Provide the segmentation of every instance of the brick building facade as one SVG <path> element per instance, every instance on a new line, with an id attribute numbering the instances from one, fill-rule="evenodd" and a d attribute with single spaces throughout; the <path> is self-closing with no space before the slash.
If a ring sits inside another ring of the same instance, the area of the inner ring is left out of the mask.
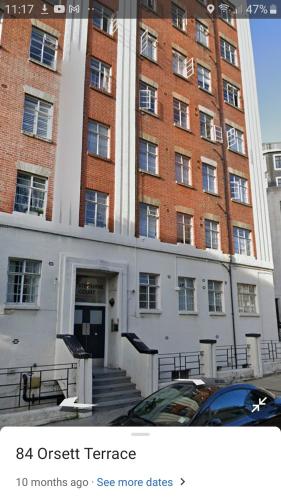
<path id="1" fill-rule="evenodd" d="M 221 345 L 244 344 L 246 333 L 259 333 L 265 338 L 277 337 L 272 278 L 271 248 L 266 198 L 262 181 L 263 171 L 254 69 L 248 20 L 214 18 L 207 13 L 204 1 L 151 1 L 103 0 L 92 4 L 83 1 L 83 15 L 61 19 L 53 18 L 15 20 L 4 14 L 1 36 L 0 217 L 1 250 L 0 267 L 0 331 L 3 345 L 1 363 L 5 364 L 8 352 L 12 352 L 10 364 L 55 362 L 57 354 L 57 335 L 76 335 L 93 356 L 94 363 L 121 368 L 123 364 L 121 332 L 133 331 L 150 347 L 162 353 L 198 350 L 201 338 L 215 339 Z"/>

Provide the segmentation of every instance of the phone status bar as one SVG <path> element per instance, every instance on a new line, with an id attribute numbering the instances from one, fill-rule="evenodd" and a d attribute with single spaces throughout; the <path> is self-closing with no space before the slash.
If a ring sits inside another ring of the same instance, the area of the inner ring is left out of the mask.
<path id="1" fill-rule="evenodd" d="M 0 0 L 0 7 L 5 17 L 19 18 L 53 18 L 57 19 L 70 18 L 87 18 L 92 15 L 101 18 L 101 22 L 111 22 L 112 18 L 154 18 L 173 19 L 173 10 L 170 3 L 165 0 L 126 0 L 122 3 L 123 11 L 113 12 L 103 4 L 96 1 L 79 0 L 69 1 L 52 1 L 44 2 L 39 0 L 25 3 L 19 0 L 11 2 Z M 187 5 L 186 18 L 193 18 L 198 16 L 209 19 L 216 18 L 220 18 L 228 22 L 232 18 L 245 18 L 264 19 L 281 18 L 281 0 L 278 0 L 273 3 L 269 2 L 255 3 L 245 0 L 234 0 L 230 3 L 220 2 L 216 0 L 212 1 L 204 0 L 195 0 L 186 2 Z M 138 9 L 135 7 L 138 3 Z"/>

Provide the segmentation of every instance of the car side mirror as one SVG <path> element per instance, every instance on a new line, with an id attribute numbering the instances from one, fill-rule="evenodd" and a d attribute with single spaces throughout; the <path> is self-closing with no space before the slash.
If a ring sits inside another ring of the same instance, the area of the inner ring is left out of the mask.
<path id="1" fill-rule="evenodd" d="M 213 418 L 208 422 L 208 426 L 221 426 L 223 425 L 221 419 L 216 417 Z"/>

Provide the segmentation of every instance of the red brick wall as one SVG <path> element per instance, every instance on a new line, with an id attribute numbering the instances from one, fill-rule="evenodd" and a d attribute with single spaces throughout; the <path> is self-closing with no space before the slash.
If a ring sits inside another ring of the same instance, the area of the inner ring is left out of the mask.
<path id="1" fill-rule="evenodd" d="M 60 32 L 56 72 L 29 61 L 29 52 L 31 31 L 32 27 L 31 20 L 8 19 L 4 19 L 0 52 L 0 100 L 1 104 L 0 111 L 0 211 L 11 213 L 13 210 L 17 175 L 16 164 L 18 160 L 46 167 L 52 170 L 52 174 L 49 179 L 48 192 L 47 219 L 51 220 L 56 144 L 59 88 L 60 82 L 61 61 L 63 48 L 64 20 L 44 19 L 44 23 L 48 24 Z M 50 143 L 25 135 L 21 132 L 23 115 L 24 93 L 23 85 L 28 85 L 55 96 L 52 142 Z"/>
<path id="2" fill-rule="evenodd" d="M 226 217 L 225 213 L 226 207 L 224 191 L 225 178 L 222 160 L 222 146 L 200 138 L 198 105 L 201 105 L 216 113 L 215 124 L 220 125 L 218 90 L 214 31 L 213 24 L 210 19 L 203 19 L 209 24 L 209 48 L 204 48 L 196 42 L 195 28 L 196 24 L 194 19 L 188 19 L 186 34 L 172 26 L 170 11 L 170 3 L 163 0 L 160 3 L 161 18 L 153 14 L 148 15 L 146 9 L 142 9 L 143 23 L 158 33 L 157 63 L 154 63 L 139 55 L 138 60 L 138 72 L 158 83 L 159 119 L 146 113 L 138 111 L 138 134 L 145 133 L 152 135 L 159 140 L 159 178 L 143 173 L 138 173 L 138 199 L 142 200 L 145 195 L 160 201 L 160 240 L 176 244 L 176 204 L 194 210 L 194 225 L 195 247 L 205 248 L 204 215 L 209 212 L 220 219 L 221 245 L 223 252 L 229 252 Z M 197 87 L 197 66 L 193 76 L 187 81 L 173 74 L 172 69 L 172 43 L 183 48 L 191 58 L 203 60 L 211 67 L 212 79 L 212 96 Z M 192 152 L 191 162 L 192 168 L 192 189 L 175 183 L 174 150 L 175 144 Z M 217 161 L 218 197 L 203 192 L 202 186 L 201 155 Z M 173 123 L 173 91 L 190 100 L 190 132 L 179 129 Z M 232 218 L 253 226 L 252 208 L 230 201 Z M 228 166 L 241 171 L 249 178 L 248 158 L 228 151 Z M 244 113 L 225 103 L 225 117 L 245 128 Z M 223 61 L 223 73 L 241 84 L 240 70 Z M 195 1 L 181 2 L 187 6 L 187 12 L 203 17 L 204 7 Z M 223 21 L 219 21 L 219 30 L 237 43 L 237 32 Z"/>

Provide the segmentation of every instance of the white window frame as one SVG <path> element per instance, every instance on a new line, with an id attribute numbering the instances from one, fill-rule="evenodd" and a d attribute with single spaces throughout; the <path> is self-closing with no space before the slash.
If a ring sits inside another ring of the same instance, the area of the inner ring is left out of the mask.
<path id="1" fill-rule="evenodd" d="M 244 228 L 236 226 L 233 226 L 233 234 L 234 250 L 235 254 L 240 255 L 248 256 L 252 256 L 252 232 L 248 228 Z"/>
<path id="2" fill-rule="evenodd" d="M 235 25 L 233 12 L 230 5 L 229 5 L 225 2 L 224 2 L 220 5 L 227 6 L 228 6 L 228 9 L 225 8 L 221 9 L 219 4 L 219 17 L 227 23 L 233 26 Z"/>
<path id="3" fill-rule="evenodd" d="M 218 191 L 217 186 L 217 167 L 213 165 L 211 165 L 206 162 L 202 162 L 202 177 L 203 191 L 207 193 L 216 194 L 217 194 Z M 210 189 L 211 185 L 210 178 L 214 179 L 214 189 Z M 207 188 L 204 188 L 204 179 L 207 178 Z M 204 174 L 204 170 L 207 170 L 207 174 L 205 177 Z"/>
<path id="4" fill-rule="evenodd" d="M 148 29 L 141 29 L 140 42 L 140 54 L 148 59 L 153 61 L 157 61 L 157 50 L 158 42 L 157 37 L 150 33 Z"/>
<path id="5" fill-rule="evenodd" d="M 153 239 L 158 239 L 159 237 L 159 207 L 145 203 L 140 203 L 139 208 L 139 236 L 142 237 Z M 149 236 L 149 230 L 150 222 L 153 221 L 153 226 L 155 223 L 155 236 Z M 144 234 L 141 233 L 141 228 L 142 224 L 146 227 L 146 233 Z M 144 213 L 145 219 L 144 224 L 143 224 L 142 223 L 142 219 L 141 218 Z"/>
<path id="6" fill-rule="evenodd" d="M 160 286 L 160 275 L 152 273 L 148 273 L 140 272 L 139 275 L 139 311 L 155 311 L 159 310 L 159 302 L 160 296 L 159 298 Z M 146 305 L 144 308 L 141 303 L 141 287 L 145 288 L 145 300 L 143 301 Z M 155 307 L 151 307 L 151 301 L 150 292 L 153 288 L 155 295 Z M 141 283 L 141 278 L 147 277 L 147 283 Z M 155 282 L 150 283 L 151 277 Z"/>
<path id="7" fill-rule="evenodd" d="M 181 7 L 174 2 L 172 2 L 171 5 L 171 11 L 172 25 L 181 31 L 186 32 L 187 26 L 187 21 L 186 10 Z M 174 23 L 174 19 L 175 17 L 175 21 Z M 183 14 L 181 15 L 178 14 Z"/>
<path id="8" fill-rule="evenodd" d="M 158 89 L 142 80 L 140 81 L 139 90 L 139 106 L 141 110 L 146 111 L 155 115 L 157 115 L 158 111 Z"/>
<path id="9" fill-rule="evenodd" d="M 156 175 L 158 174 L 158 145 L 142 138 L 141 138 L 139 142 L 139 171 L 144 172 Z M 145 166 L 141 165 L 141 144 L 145 145 L 146 149 L 146 162 Z M 149 166 L 149 157 L 155 158 L 154 159 L 154 167 L 152 170 Z M 151 150 L 153 149 L 154 151 Z"/>
<path id="10" fill-rule="evenodd" d="M 281 177 L 279 176 L 275 178 L 276 180 L 276 185 L 277 187 L 281 187 Z M 280 181 L 280 185 L 279 183 Z"/>
<path id="11" fill-rule="evenodd" d="M 1 45 L 3 32 L 4 18 L 4 12 L 1 8 L 0 11 L 0 47 Z"/>
<path id="12" fill-rule="evenodd" d="M 187 156 L 181 153 L 175 152 L 175 166 L 176 178 L 176 182 L 187 186 L 191 186 L 192 185 L 191 172 L 191 159 Z M 185 177 L 186 177 L 187 177 L 187 182 L 184 181 Z M 186 171 L 187 175 L 185 176 L 184 173 Z M 187 163 L 187 165 L 184 164 Z"/>
<path id="13" fill-rule="evenodd" d="M 85 213 L 84 222 L 85 226 L 89 226 L 96 227 L 102 229 L 108 229 L 109 204 L 109 197 L 107 193 L 102 192 L 90 189 L 86 189 L 85 194 Z M 95 205 L 96 209 L 95 210 L 95 217 L 93 221 L 94 222 L 87 222 L 86 216 L 87 210 L 87 204 L 90 204 Z M 101 226 L 97 224 L 98 218 L 98 210 L 99 206 L 105 207 L 105 225 Z M 95 200 L 87 199 L 87 194 L 90 194 L 88 193 L 93 193 L 95 196 Z M 103 195 L 105 198 L 105 204 L 104 202 L 100 202 L 99 197 L 99 195 Z"/>
<path id="14" fill-rule="evenodd" d="M 143 6 L 148 9 L 153 11 L 154 13 L 156 10 L 156 1 L 158 0 L 141 0 L 141 2 L 142 6 Z"/>
<path id="15" fill-rule="evenodd" d="M 93 26 L 97 29 L 112 36 L 114 32 L 114 23 L 115 19 L 114 12 L 109 8 L 103 5 L 99 2 L 94 0 L 93 5 Z M 95 11 L 96 10 L 100 13 L 101 27 L 94 24 L 94 19 Z M 108 19 L 108 29 L 103 29 L 104 19 Z"/>
<path id="16" fill-rule="evenodd" d="M 31 135 L 44 140 L 52 140 L 52 132 L 53 110 L 53 103 L 44 100 L 34 96 L 25 93 L 24 103 L 24 107 L 22 127 L 22 132 L 26 134 Z M 32 107 L 32 113 L 34 109 L 34 114 L 32 114 L 29 110 L 28 114 L 32 117 L 33 123 L 33 130 L 31 131 L 25 129 L 24 126 L 25 121 L 24 119 L 27 112 L 27 104 L 33 103 L 36 106 Z M 38 134 L 38 128 L 39 116 L 41 117 L 45 115 L 46 116 L 47 124 L 47 134 L 46 136 Z M 41 109 L 42 104 L 47 106 L 47 113 Z"/>
<path id="17" fill-rule="evenodd" d="M 246 315 L 258 315 L 257 292 L 257 285 L 253 284 L 237 283 L 237 287 L 238 307 L 239 314 Z"/>
<path id="18" fill-rule="evenodd" d="M 8 272 L 7 295 L 7 304 L 10 305 L 12 304 L 16 306 L 37 306 L 39 301 L 39 296 L 41 279 L 42 271 L 42 262 L 32 259 L 27 259 L 10 257 L 8 265 Z M 19 284 L 20 290 L 19 297 L 19 301 L 14 302 L 9 300 L 9 294 L 10 278 L 15 276 L 19 276 Z M 34 292 L 35 297 L 35 301 L 24 301 L 23 298 L 24 287 L 27 286 L 25 280 L 26 277 L 34 277 L 34 281 L 33 285 L 35 288 Z M 21 262 L 23 265 L 22 271 L 18 272 L 14 272 L 10 271 L 10 265 L 12 261 Z M 26 271 L 27 263 L 31 263 L 38 264 L 39 271 L 36 273 L 31 273 Z"/>
<path id="19" fill-rule="evenodd" d="M 207 68 L 201 65 L 202 64 L 197 64 L 197 79 L 198 87 L 203 90 L 211 93 L 212 91 L 211 71 Z M 201 76 L 202 80 L 202 85 L 200 84 L 199 75 Z M 205 74 L 208 73 L 208 76 Z M 205 88 L 208 87 L 209 85 L 209 88 Z"/>
<path id="20" fill-rule="evenodd" d="M 111 133 L 110 127 L 97 121 L 93 120 L 89 120 L 88 123 L 88 153 L 93 154 L 103 159 L 110 159 L 110 131 Z M 90 128 L 91 124 L 96 125 L 97 125 L 97 127 L 96 131 L 92 130 L 91 132 L 92 134 L 97 136 L 97 151 L 91 151 L 89 148 L 89 140 Z M 104 137 L 107 142 L 107 152 L 106 156 L 99 154 L 100 146 L 99 148 L 100 142 L 100 137 Z M 105 128 L 107 131 L 107 135 L 103 135 L 99 132 L 101 128 Z"/>
<path id="21" fill-rule="evenodd" d="M 274 154 L 273 157 L 274 166 L 274 170 L 281 170 L 281 153 L 276 153 L 278 154 Z M 280 168 L 276 166 L 276 158 L 279 157 L 280 157 Z"/>
<path id="22" fill-rule="evenodd" d="M 209 47 L 209 33 L 208 26 L 197 20 L 196 23 L 196 42 L 204 46 L 205 47 Z"/>
<path id="23" fill-rule="evenodd" d="M 230 151 L 238 153 L 244 155 L 245 153 L 245 141 L 244 132 L 230 125 L 226 125 L 227 137 L 228 148 Z"/>
<path id="24" fill-rule="evenodd" d="M 214 141 L 214 117 L 211 115 L 202 111 L 199 111 L 200 134 L 201 137 L 211 141 Z M 201 117 L 204 117 L 204 134 L 201 134 Z M 208 127 L 210 130 L 210 134 L 208 134 Z M 206 122 L 209 121 L 209 124 Z"/>
<path id="25" fill-rule="evenodd" d="M 224 102 L 229 104 L 238 109 L 240 109 L 240 88 L 232 84 L 225 80 L 223 80 L 223 86 Z M 237 105 L 236 102 L 235 102 L 237 99 Z"/>
<path id="26" fill-rule="evenodd" d="M 186 130 L 190 130 L 190 122 L 189 105 L 179 99 L 175 98 L 173 98 L 173 105 L 174 125 L 175 125 L 182 128 Z M 176 114 L 178 114 L 179 119 L 177 122 L 176 119 Z M 186 126 L 184 125 L 184 121 L 186 121 Z"/>
<path id="27" fill-rule="evenodd" d="M 208 304 L 209 314 L 223 314 L 224 312 L 224 288 L 223 283 L 222 281 L 212 280 L 208 280 Z M 211 293 L 214 299 L 211 303 L 210 299 L 210 295 Z M 214 310 L 210 309 L 211 304 L 212 302 L 214 306 Z M 216 285 L 220 286 L 216 288 Z"/>
<path id="28" fill-rule="evenodd" d="M 249 202 L 249 196 L 248 181 L 246 178 L 230 173 L 230 183 L 231 199 L 236 201 L 239 202 L 248 204 Z M 233 193 L 233 188 L 234 190 L 234 196 Z"/>
<path id="29" fill-rule="evenodd" d="M 14 204 L 14 213 L 19 213 L 29 215 L 36 215 L 45 218 L 46 214 L 47 201 L 48 185 L 48 179 L 45 177 L 31 173 L 18 170 L 17 174 L 16 189 Z M 23 185 L 21 186 L 29 191 L 28 195 L 27 210 L 26 212 L 18 210 L 16 210 L 17 190 L 20 185 L 19 181 L 19 177 L 21 174 L 24 175 L 29 176 L 31 182 L 29 187 Z M 43 209 L 33 210 L 31 208 L 32 193 L 36 190 L 44 193 L 43 204 Z M 45 182 L 44 190 L 37 187 L 34 187 L 34 178 L 40 179 Z"/>
<path id="30" fill-rule="evenodd" d="M 238 61 L 237 48 L 229 42 L 223 38 L 221 36 L 220 43 L 220 53 L 222 58 L 229 63 L 237 67 L 238 65 Z"/>
<path id="31" fill-rule="evenodd" d="M 112 70 L 112 67 L 108 64 L 94 57 L 91 58 L 90 71 L 90 85 L 94 88 L 100 90 L 104 92 L 111 93 Z M 93 80 L 92 75 L 95 70 L 98 75 L 98 85 L 96 86 Z M 97 62 L 99 65 L 98 69 L 94 67 L 94 62 Z M 107 85 L 102 85 L 102 81 L 107 83 Z"/>
<path id="32" fill-rule="evenodd" d="M 211 219 L 205 219 L 204 221 L 205 237 L 205 243 L 206 249 L 219 250 L 220 250 L 220 225 L 218 221 L 215 221 Z M 210 245 L 211 246 L 207 245 L 208 240 L 207 236 L 207 232 L 209 232 L 209 237 Z M 209 226 L 208 228 L 206 227 Z"/>
<path id="33" fill-rule="evenodd" d="M 193 216 L 189 214 L 180 212 L 176 213 L 177 235 L 177 243 L 184 244 L 193 245 L 194 243 L 194 229 Z M 188 231 L 190 235 L 190 241 L 188 241 L 187 234 L 188 236 Z M 180 232 L 180 239 L 179 237 L 179 233 Z M 179 231 L 179 227 L 180 227 L 180 231 Z"/>
<path id="34" fill-rule="evenodd" d="M 42 65 L 55 71 L 55 69 L 56 71 L 57 61 L 58 39 L 54 36 L 32 25 L 32 29 L 30 41 L 29 56 L 30 60 Z M 32 56 L 31 51 L 32 39 L 33 33 L 35 33 L 36 32 L 43 36 L 42 37 L 41 55 L 40 60 L 39 60 Z M 47 63 L 43 61 L 44 51 L 45 47 L 48 43 L 52 43 L 54 46 L 54 56 L 53 65 L 47 64 Z"/>
<path id="35" fill-rule="evenodd" d="M 197 312 L 196 293 L 196 282 L 195 278 L 186 277 L 182 276 L 178 276 L 178 310 L 180 314 L 193 314 Z M 181 303 L 180 299 L 180 295 L 183 295 L 184 308 L 181 308 L 180 303 Z M 189 308 L 188 305 L 191 302 L 193 303 L 193 308 Z M 191 296 L 191 301 L 189 296 Z"/>

